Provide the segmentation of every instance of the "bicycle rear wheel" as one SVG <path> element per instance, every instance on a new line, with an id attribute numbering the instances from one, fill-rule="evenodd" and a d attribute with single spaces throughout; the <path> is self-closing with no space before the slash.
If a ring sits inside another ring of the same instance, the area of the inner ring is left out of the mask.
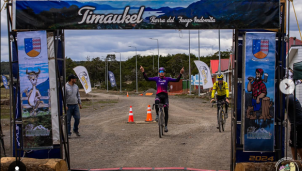
<path id="1" fill-rule="evenodd" d="M 162 138 L 163 131 L 162 122 L 162 118 L 161 120 L 162 116 L 162 113 L 163 115 L 162 110 L 163 109 L 160 109 L 158 122 L 159 130 L 159 138 Z"/>
<path id="2" fill-rule="evenodd" d="M 224 124 L 225 119 L 225 115 L 224 110 L 220 110 L 220 119 L 221 127 L 222 131 L 224 131 L 225 123 Z"/>
<path id="3" fill-rule="evenodd" d="M 162 109 L 161 112 L 161 123 L 162 127 L 161 132 L 162 130 L 162 135 L 165 135 L 163 134 L 164 132 L 164 126 L 165 122 L 164 113 Z"/>

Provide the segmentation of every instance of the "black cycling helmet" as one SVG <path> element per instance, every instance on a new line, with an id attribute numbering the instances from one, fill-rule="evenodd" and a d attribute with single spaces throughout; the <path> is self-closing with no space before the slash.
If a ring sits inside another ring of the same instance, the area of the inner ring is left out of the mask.
<path id="1" fill-rule="evenodd" d="M 159 69 L 159 73 L 161 71 L 165 72 L 165 68 L 164 67 L 160 67 Z"/>

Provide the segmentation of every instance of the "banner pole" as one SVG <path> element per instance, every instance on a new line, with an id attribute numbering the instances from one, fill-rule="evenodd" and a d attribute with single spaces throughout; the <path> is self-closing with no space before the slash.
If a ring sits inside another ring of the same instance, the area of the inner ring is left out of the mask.
<path id="1" fill-rule="evenodd" d="M 66 106 L 65 99 L 64 101 L 65 95 L 63 93 L 62 86 L 61 84 L 59 71 L 58 64 L 57 55 L 58 57 L 58 40 L 59 34 L 58 30 L 56 30 L 57 34 L 56 35 L 54 31 L 54 33 L 55 49 L 55 65 L 57 73 L 56 72 L 57 78 L 57 83 L 59 86 L 59 91 L 58 90 L 57 93 L 57 99 L 59 103 L 59 92 L 62 94 L 63 105 Z M 65 138 L 67 137 L 67 144 L 69 144 L 69 141 L 67 136 L 64 136 L 63 132 L 61 119 L 59 115 L 59 122 L 60 126 L 61 137 L 63 140 L 64 147 L 65 151 L 65 156 L 67 161 L 68 169 L 70 169 L 70 162 L 69 149 L 66 144 Z M 66 130 L 67 128 L 67 122 L 66 112 L 66 108 L 64 108 L 65 115 L 62 116 L 65 117 L 66 117 L 65 121 L 66 125 Z M 58 104 L 58 110 L 60 109 Z M 62 142 L 63 141 L 60 141 L 60 145 Z"/>
<path id="2" fill-rule="evenodd" d="M 107 93 L 108 91 L 108 80 L 109 82 L 108 77 L 108 60 L 106 56 L 106 60 L 107 66 L 106 64 L 107 68 L 106 73 L 107 73 L 106 77 L 107 81 Z"/>
<path id="3" fill-rule="evenodd" d="M 236 146 L 237 136 L 237 117 L 238 113 L 237 109 L 238 103 L 238 91 L 234 91 L 233 98 L 234 96 L 234 102 L 235 102 L 233 106 L 234 110 L 233 117 L 234 117 L 233 122 L 234 128 L 234 132 L 233 136 L 236 138 L 234 138 L 233 147 L 234 151 L 232 152 L 234 153 L 233 158 L 233 169 L 234 171 L 236 161 L 237 159 L 237 150 Z M 235 31 L 235 48 L 234 65 L 234 70 L 235 70 L 233 82 L 234 86 L 234 90 L 237 90 L 238 88 L 238 53 L 239 55 L 238 46 L 238 33 L 239 35 L 237 28 Z"/>
<path id="4" fill-rule="evenodd" d="M 280 70 L 281 77 L 285 76 L 284 75 L 283 70 L 284 65 L 283 59 L 284 55 L 284 31 L 287 31 L 285 30 L 284 29 L 284 25 L 286 25 L 285 20 L 285 13 L 286 7 L 285 7 L 286 2 L 281 4 L 283 5 L 282 11 L 282 15 L 281 32 L 281 49 L 281 53 L 280 57 L 281 63 L 281 67 L 283 67 Z M 285 113 L 282 118 L 282 114 L 284 109 L 283 103 L 283 99 L 284 95 L 280 92 L 281 95 L 279 96 L 281 97 L 280 104 L 280 115 L 281 119 L 285 120 Z M 279 127 L 281 128 L 280 133 L 280 147 L 282 150 L 283 138 L 286 134 L 286 131 L 283 136 L 283 124 Z M 280 151 L 280 159 L 282 156 L 282 151 Z M 285 140 L 285 144 L 287 144 L 287 140 Z M 284 155 L 284 150 L 283 152 L 283 157 Z M 286 127 L 285 129 L 287 129 Z"/>
<path id="5" fill-rule="evenodd" d="M 8 38 L 9 54 L 9 62 L 10 72 L 9 70 L 10 78 L 10 101 L 9 99 L 10 105 L 9 104 L 10 108 L 10 149 L 12 149 L 13 149 L 13 140 L 12 120 L 14 120 L 14 115 L 12 119 L 12 106 L 13 102 L 12 98 L 13 88 L 13 82 L 12 65 L 12 61 L 11 48 L 10 35 L 9 18 L 9 12 L 7 9 L 7 24 Z M 12 151 L 12 157 L 14 153 L 14 151 L 13 150 Z M 14 131 L 15 133 L 15 128 Z M 8 8 L 8 5 L 7 6 Z"/>
<path id="6" fill-rule="evenodd" d="M 120 53 L 120 94 L 122 91 L 122 82 L 121 69 L 121 51 Z"/>
<path id="7" fill-rule="evenodd" d="M 220 46 L 220 29 L 218 30 L 219 44 L 219 65 L 218 69 L 220 69 L 218 71 L 220 76 L 221 72 L 221 59 Z"/>
<path id="8" fill-rule="evenodd" d="M 17 143 L 16 138 L 17 140 L 16 133 L 16 102 L 18 89 L 18 82 L 16 84 L 16 88 L 15 95 L 12 101 L 13 111 L 13 135 L 14 136 L 10 137 L 14 139 L 14 150 L 12 150 L 15 155 L 16 160 L 16 164 L 19 165 L 20 161 L 19 159 L 18 161 L 17 147 Z M 9 59 L 11 72 L 12 70 L 12 60 L 11 51 L 10 34 L 11 34 L 10 29 L 10 19 L 9 8 L 9 4 L 8 2 L 6 6 L 7 8 L 7 21 L 8 37 L 9 55 Z M 11 74 L 11 87 L 13 88 L 14 81 L 12 71 Z M 14 36 L 14 41 L 16 41 L 15 37 Z M 16 79 L 18 80 L 18 78 Z"/>
<path id="9" fill-rule="evenodd" d="M 198 59 L 200 62 L 200 30 L 198 30 L 198 55 L 199 55 Z M 199 73 L 199 81 L 198 92 L 198 96 L 200 96 L 200 71 Z"/>
<path id="10" fill-rule="evenodd" d="M 191 71 L 190 58 L 190 29 L 189 31 L 189 93 L 191 96 Z"/>

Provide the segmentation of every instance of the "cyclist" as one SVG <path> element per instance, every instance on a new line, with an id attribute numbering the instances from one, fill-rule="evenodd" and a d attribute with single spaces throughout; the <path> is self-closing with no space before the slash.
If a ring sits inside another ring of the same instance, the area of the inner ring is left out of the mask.
<path id="1" fill-rule="evenodd" d="M 155 101 L 155 104 L 159 104 L 161 102 L 167 106 L 165 108 L 164 106 L 165 118 L 165 127 L 164 131 L 167 132 L 168 132 L 168 127 L 167 129 L 168 121 L 168 109 L 169 103 L 168 94 L 167 89 L 168 91 L 168 83 L 171 82 L 179 82 L 179 81 L 181 77 L 184 72 L 184 67 L 180 70 L 180 74 L 179 75 L 176 79 L 168 77 L 165 77 L 165 68 L 161 67 L 159 69 L 159 77 L 147 77 L 146 72 L 145 74 L 144 69 L 141 65 L 140 68 L 141 72 L 143 72 L 143 75 L 146 81 L 154 81 L 156 82 L 157 90 Z M 159 109 L 157 105 L 156 107 L 156 121 L 158 121 L 158 113 Z"/>
<path id="2" fill-rule="evenodd" d="M 229 99 L 228 101 L 229 95 L 229 90 L 228 83 L 224 81 L 223 80 L 223 75 L 221 74 L 217 76 L 218 79 L 219 80 L 214 83 L 211 98 L 212 98 L 211 103 L 216 100 L 214 99 L 216 91 L 217 91 L 217 101 L 225 100 L 228 103 L 225 103 L 225 117 L 227 120 L 228 116 L 228 107 Z M 217 128 L 219 129 L 219 124 Z M 218 115 L 218 112 L 217 113 Z"/>

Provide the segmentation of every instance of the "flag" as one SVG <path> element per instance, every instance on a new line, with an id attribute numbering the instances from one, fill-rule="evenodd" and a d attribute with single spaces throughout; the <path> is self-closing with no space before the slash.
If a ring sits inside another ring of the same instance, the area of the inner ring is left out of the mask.
<path id="1" fill-rule="evenodd" d="M 86 94 L 90 92 L 91 92 L 91 85 L 87 69 L 85 67 L 81 66 L 78 66 L 73 69 L 77 75 L 80 81 L 81 82 L 86 93 Z"/>
<path id="2" fill-rule="evenodd" d="M 2 78 L 3 84 L 5 88 L 5 89 L 9 89 L 8 82 L 6 76 L 2 75 Z"/>
<path id="3" fill-rule="evenodd" d="M 213 87 L 212 77 L 210 71 L 209 67 L 204 62 L 200 61 L 194 61 L 198 69 L 202 79 L 201 78 L 202 84 L 204 89 L 207 89 Z"/>
<path id="4" fill-rule="evenodd" d="M 110 82 L 112 87 L 116 87 L 116 82 L 114 74 L 110 71 L 108 71 L 109 77 Z"/>

